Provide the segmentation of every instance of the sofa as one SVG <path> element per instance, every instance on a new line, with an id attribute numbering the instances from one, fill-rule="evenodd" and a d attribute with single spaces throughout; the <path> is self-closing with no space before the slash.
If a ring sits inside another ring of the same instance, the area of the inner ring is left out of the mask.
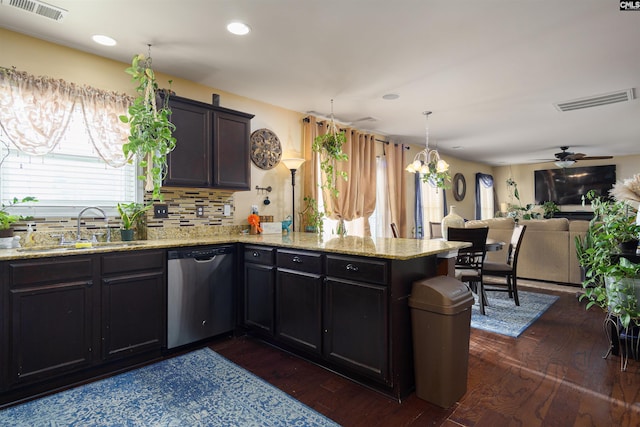
<path id="1" fill-rule="evenodd" d="M 551 218 L 553 219 L 529 220 L 521 220 L 520 223 L 527 226 L 519 255 L 517 277 L 522 278 L 577 285 L 581 284 L 581 272 L 576 253 L 575 236 L 584 236 L 588 229 L 589 221 L 583 220 L 569 220 L 565 218 Z M 492 218 L 494 219 L 468 221 L 464 226 L 469 227 L 489 227 L 488 237 L 507 243 L 501 250 L 487 253 L 487 261 L 505 262 L 512 231 L 515 223 L 512 218 Z"/>

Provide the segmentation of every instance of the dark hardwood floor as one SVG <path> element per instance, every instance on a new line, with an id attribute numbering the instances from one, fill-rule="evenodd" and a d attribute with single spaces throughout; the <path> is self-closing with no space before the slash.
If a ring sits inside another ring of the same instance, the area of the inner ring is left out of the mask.
<path id="1" fill-rule="evenodd" d="M 595 308 L 585 311 L 585 302 L 579 302 L 574 293 L 556 292 L 523 288 L 529 291 L 555 293 L 560 299 L 517 339 L 478 330 L 471 329 L 467 392 L 457 404 L 448 409 L 443 409 L 417 398 L 413 393 L 401 403 L 250 337 L 238 337 L 212 343 L 211 348 L 311 407 L 344 426 L 621 426 L 640 426 L 640 361 L 630 360 L 626 372 L 620 372 L 620 357 L 610 355 L 606 360 L 602 358 L 608 347 L 603 328 L 604 313 Z"/>

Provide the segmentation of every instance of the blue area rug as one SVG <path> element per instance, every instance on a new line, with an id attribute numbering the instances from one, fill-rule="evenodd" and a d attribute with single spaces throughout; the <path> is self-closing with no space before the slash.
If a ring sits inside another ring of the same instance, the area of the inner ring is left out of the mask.
<path id="1" fill-rule="evenodd" d="M 225 426 L 339 426 L 337 424 L 247 371 L 207 348 L 199 350 L 109 378 L 72 389 L 0 411 L 0 426 Z"/>
<path id="2" fill-rule="evenodd" d="M 520 291 L 518 293 L 520 306 L 516 306 L 513 299 L 509 299 L 507 292 L 488 292 L 487 295 L 489 305 L 485 306 L 486 315 L 480 314 L 477 298 L 472 308 L 471 327 L 509 336 L 513 337 L 517 337 L 540 317 L 559 297 L 553 295 Z"/>

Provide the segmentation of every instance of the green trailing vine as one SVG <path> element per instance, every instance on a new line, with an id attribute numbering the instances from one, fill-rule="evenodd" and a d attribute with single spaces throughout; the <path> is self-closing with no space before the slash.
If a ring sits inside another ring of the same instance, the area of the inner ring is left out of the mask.
<path id="1" fill-rule="evenodd" d="M 337 170 L 336 161 L 348 161 L 348 155 L 342 151 L 342 147 L 346 140 L 345 132 L 336 132 L 334 128 L 328 133 L 315 138 L 312 147 L 313 151 L 319 153 L 320 157 L 320 168 L 325 174 L 325 179 L 320 187 L 326 189 L 334 198 L 340 194 L 336 187 L 336 181 L 338 177 L 346 181 L 348 179 L 348 175 L 346 171 L 341 171 Z"/>
<path id="2" fill-rule="evenodd" d="M 131 66 L 125 70 L 137 84 L 136 90 L 138 95 L 128 109 L 128 116 L 120 116 L 120 121 L 130 124 L 130 135 L 127 142 L 123 146 L 124 155 L 132 162 L 134 157 L 137 158 L 138 164 L 143 170 L 143 175 L 137 177 L 145 182 L 145 191 L 153 191 L 153 199 L 164 200 L 160 190 L 167 167 L 166 156 L 175 148 L 176 140 L 172 134 L 176 127 L 170 122 L 171 111 L 168 105 L 169 97 L 167 91 L 163 91 L 166 96 L 158 97 L 160 92 L 151 65 L 151 58 L 140 54 L 133 56 Z M 160 98 L 161 105 L 156 105 Z"/>

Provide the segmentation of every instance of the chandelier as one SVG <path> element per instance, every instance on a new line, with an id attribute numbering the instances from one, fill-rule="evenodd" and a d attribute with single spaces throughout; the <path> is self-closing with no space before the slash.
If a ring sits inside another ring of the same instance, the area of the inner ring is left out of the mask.
<path id="1" fill-rule="evenodd" d="M 432 111 L 424 111 L 426 126 L 426 139 L 425 148 L 416 154 L 412 163 L 411 163 L 404 169 L 411 173 L 417 173 L 422 174 L 422 178 L 423 182 L 428 182 L 438 188 L 446 188 L 448 182 L 450 181 L 449 166 L 447 162 L 441 159 L 437 149 L 429 150 L 429 135 L 428 118 Z"/>

